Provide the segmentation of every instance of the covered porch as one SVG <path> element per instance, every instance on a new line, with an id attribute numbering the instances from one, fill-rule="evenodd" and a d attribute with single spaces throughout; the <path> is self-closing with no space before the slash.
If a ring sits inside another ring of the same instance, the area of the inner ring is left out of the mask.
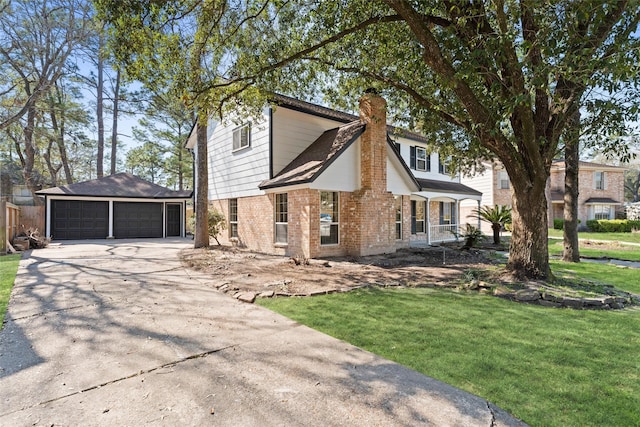
<path id="1" fill-rule="evenodd" d="M 421 188 L 420 192 L 411 193 L 411 230 L 410 247 L 423 247 L 457 240 L 457 235 L 460 231 L 461 224 L 460 215 L 460 202 L 464 200 L 476 200 L 480 208 L 482 193 L 460 183 L 422 179 L 417 179 Z"/>

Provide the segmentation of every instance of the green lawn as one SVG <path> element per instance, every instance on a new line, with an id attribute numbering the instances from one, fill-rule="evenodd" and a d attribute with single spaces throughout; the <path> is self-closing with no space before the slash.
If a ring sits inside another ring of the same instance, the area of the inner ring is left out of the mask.
<path id="1" fill-rule="evenodd" d="M 615 249 L 607 248 L 603 248 L 598 242 L 590 241 L 581 241 L 579 250 L 582 257 L 597 258 L 606 258 L 604 257 L 633 261 L 640 261 L 640 246 L 628 245 L 622 243 L 613 243 Z M 563 252 L 563 240 L 549 239 L 549 255 L 561 256 Z"/>
<path id="2" fill-rule="evenodd" d="M 489 400 L 533 426 L 640 426 L 640 308 L 612 311 L 581 311 L 520 304 L 476 293 L 422 288 L 418 289 L 366 289 L 348 293 L 301 299 L 285 298 L 259 300 L 259 303 L 295 320 Z M 605 281 L 628 291 L 639 292 L 638 271 L 594 264 L 568 264 L 553 261 L 552 266 L 558 276 L 568 275 Z"/>
<path id="3" fill-rule="evenodd" d="M 11 291 L 13 286 L 21 255 L 14 255 L 0 256 L 0 325 L 2 324 L 6 311 Z"/>
<path id="4" fill-rule="evenodd" d="M 603 240 L 607 240 L 621 242 L 625 242 L 636 243 L 640 244 L 640 233 L 601 233 L 583 232 L 579 232 L 579 238 L 582 239 Z M 549 229 L 549 236 L 563 238 L 563 231 L 561 230 Z"/>

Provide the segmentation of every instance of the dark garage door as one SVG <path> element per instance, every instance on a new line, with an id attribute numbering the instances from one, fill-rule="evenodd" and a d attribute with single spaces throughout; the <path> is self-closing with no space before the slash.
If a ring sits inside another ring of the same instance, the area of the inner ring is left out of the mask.
<path id="1" fill-rule="evenodd" d="M 53 200 L 51 205 L 52 237 L 57 240 L 82 239 L 105 239 L 108 235 L 108 202 L 69 200 Z"/>
<path id="2" fill-rule="evenodd" d="M 163 203 L 128 202 L 114 202 L 114 238 L 136 238 L 163 237 L 163 226 L 162 215 Z"/>

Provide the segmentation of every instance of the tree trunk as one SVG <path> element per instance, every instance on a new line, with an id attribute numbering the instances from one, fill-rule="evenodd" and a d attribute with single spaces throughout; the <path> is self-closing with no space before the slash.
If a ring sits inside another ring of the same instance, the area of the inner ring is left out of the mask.
<path id="1" fill-rule="evenodd" d="M 65 113 L 63 107 L 61 110 L 61 118 L 60 123 L 58 123 L 56 111 L 54 104 L 53 100 L 50 110 L 50 116 L 52 124 L 52 128 L 56 137 L 56 143 L 60 156 L 61 162 L 65 175 L 66 184 L 73 184 L 73 176 L 69 164 L 66 150 L 64 136 L 65 138 Z M 56 84 L 55 87 L 56 101 L 59 106 L 62 106 L 64 101 L 64 95 L 61 91 L 61 87 Z"/>
<path id="2" fill-rule="evenodd" d="M 537 279 L 547 279 L 551 277 L 548 255 L 548 233 L 547 202 L 545 192 L 546 180 L 539 179 L 531 183 L 520 181 L 512 178 L 513 191 L 512 196 L 513 207 L 512 212 L 512 233 L 507 270 L 513 272 L 516 276 Z"/>
<path id="3" fill-rule="evenodd" d="M 196 166 L 197 180 L 195 202 L 195 208 L 196 224 L 194 232 L 194 248 L 209 247 L 208 220 L 208 189 L 207 132 L 206 115 L 204 119 L 200 114 L 200 119 L 197 125 L 197 154 L 196 158 L 197 162 Z"/>
<path id="4" fill-rule="evenodd" d="M 33 196 L 34 204 L 37 206 L 42 205 L 42 201 L 36 194 L 37 189 L 37 184 L 35 180 L 34 171 L 35 157 L 36 151 L 33 139 L 34 128 L 35 128 L 36 109 L 35 104 L 28 109 L 26 125 L 24 128 L 24 138 L 25 148 L 24 152 L 23 173 L 25 183 Z"/>
<path id="5" fill-rule="evenodd" d="M 98 131 L 98 141 L 96 165 L 97 178 L 102 178 L 104 174 L 103 168 L 104 150 L 104 120 L 103 107 L 104 69 L 104 39 L 103 32 L 101 32 L 99 38 L 97 69 L 97 104 L 96 108 Z"/>
<path id="6" fill-rule="evenodd" d="M 113 109 L 112 129 L 111 146 L 111 155 L 110 174 L 113 175 L 116 173 L 117 142 L 118 115 L 119 111 L 120 82 L 121 76 L 119 67 L 116 72 L 116 81 L 114 90 Z"/>
<path id="7" fill-rule="evenodd" d="M 580 122 L 580 114 L 577 110 L 572 116 L 566 132 L 565 145 L 565 171 L 564 194 L 564 214 L 563 237 L 564 242 L 563 257 L 563 261 L 570 262 L 580 262 L 578 235 L 578 200 L 579 190 L 578 186 L 579 164 L 579 144 Z"/>
<path id="8" fill-rule="evenodd" d="M 499 223 L 492 223 L 493 239 L 493 241 L 495 245 L 499 245 L 500 243 L 500 232 L 503 226 Z"/>

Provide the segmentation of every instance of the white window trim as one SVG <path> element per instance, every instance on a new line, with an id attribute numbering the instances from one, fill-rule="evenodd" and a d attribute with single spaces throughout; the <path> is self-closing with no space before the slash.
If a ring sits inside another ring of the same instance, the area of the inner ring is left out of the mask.
<path id="1" fill-rule="evenodd" d="M 232 232 L 233 228 L 232 225 L 235 225 L 236 233 L 238 234 L 238 202 L 237 198 L 231 198 L 233 199 L 229 199 L 228 203 L 229 215 L 229 238 L 232 239 L 238 239 L 238 235 L 235 236 L 234 236 Z M 236 218 L 234 222 L 231 218 L 231 204 L 232 200 L 235 200 L 235 208 Z"/>
<path id="2" fill-rule="evenodd" d="M 237 152 L 249 148 L 251 145 L 251 127 L 250 123 L 246 123 L 232 130 L 232 152 Z M 246 143 L 242 146 L 242 133 L 246 130 Z M 238 147 L 235 147 L 236 137 L 237 134 L 240 142 Z"/>
<path id="3" fill-rule="evenodd" d="M 509 177 L 507 172 L 503 170 L 499 170 L 501 171 L 498 171 L 498 175 L 497 179 L 498 181 L 497 185 L 498 189 L 510 189 L 510 182 Z M 506 186 L 503 186 L 503 182 L 504 184 L 506 181 Z"/>
<path id="4" fill-rule="evenodd" d="M 416 235 L 421 234 L 425 234 L 426 232 L 426 224 L 427 226 L 426 218 L 427 214 L 426 203 L 425 201 L 416 201 L 416 219 L 415 221 Z M 419 220 L 417 215 L 419 210 L 419 206 L 422 206 L 422 211 L 423 215 L 422 219 Z M 422 223 L 423 224 L 422 229 L 422 231 L 418 231 L 418 223 Z"/>
<path id="5" fill-rule="evenodd" d="M 288 193 L 276 193 L 274 196 L 274 244 L 278 246 L 287 246 L 288 244 Z M 278 217 L 278 204 L 279 206 L 278 197 L 282 195 L 287 196 L 286 207 L 287 222 L 277 221 Z M 279 225 L 286 225 L 286 232 L 287 242 L 278 242 L 277 227 Z"/>
<path id="6" fill-rule="evenodd" d="M 322 236 L 320 236 L 320 246 L 324 247 L 331 246 L 338 246 L 340 243 L 340 228 L 339 224 L 340 218 L 340 193 L 335 191 L 320 191 L 319 196 L 322 201 L 322 193 L 334 193 L 337 195 L 337 199 L 336 204 L 337 202 L 338 221 L 334 221 L 336 215 L 332 215 L 332 220 L 329 224 L 328 223 L 329 227 L 337 226 L 337 242 L 333 243 L 322 243 Z M 322 225 L 322 223 L 319 224 Z"/>
<path id="7" fill-rule="evenodd" d="M 403 226 L 402 228 L 403 220 L 403 201 L 401 195 L 395 196 L 396 203 L 394 203 L 395 228 L 394 231 L 395 239 L 399 241 L 399 240 L 403 240 Z M 400 218 L 398 221 L 398 210 L 396 204 L 399 200 L 399 210 Z M 400 234 L 399 238 L 397 233 L 398 225 L 399 225 Z"/>
<path id="8" fill-rule="evenodd" d="M 423 147 L 416 146 L 415 150 L 416 152 L 416 170 L 421 171 L 427 171 L 427 158 L 428 154 L 425 148 Z M 423 167 L 419 167 L 419 162 L 422 162 L 420 161 L 424 162 L 424 166 Z M 421 155 L 424 157 L 420 158 L 420 156 Z"/>

